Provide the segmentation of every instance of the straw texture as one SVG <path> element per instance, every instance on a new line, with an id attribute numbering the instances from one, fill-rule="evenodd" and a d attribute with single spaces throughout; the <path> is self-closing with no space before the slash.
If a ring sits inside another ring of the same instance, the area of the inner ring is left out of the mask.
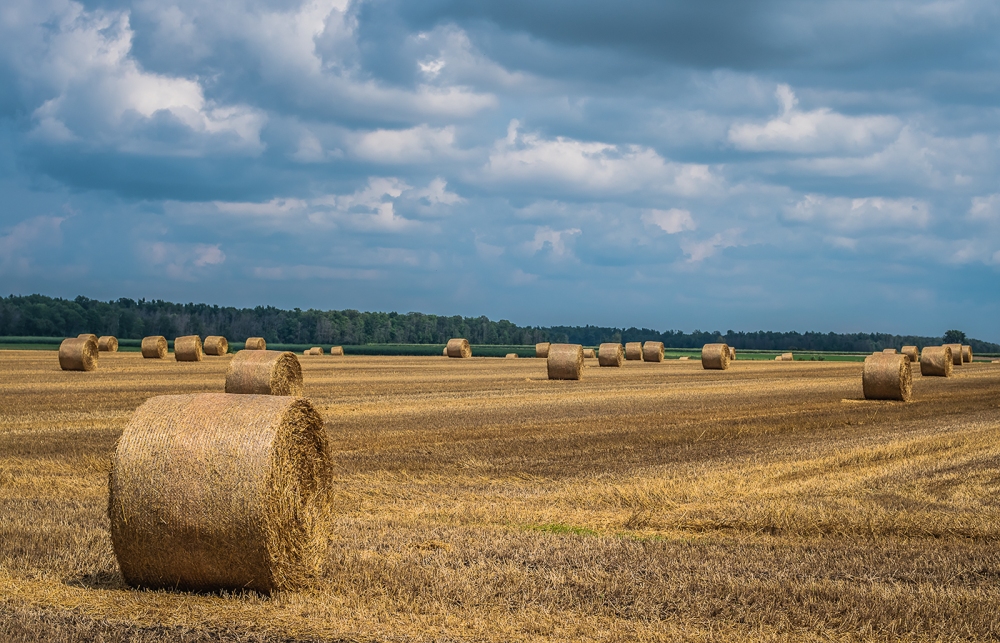
<path id="1" fill-rule="evenodd" d="M 642 342 L 627 342 L 624 347 L 626 360 L 635 360 L 642 361 L 643 359 Z"/>
<path id="2" fill-rule="evenodd" d="M 705 344 L 702 350 L 701 359 L 703 368 L 711 370 L 724 370 L 728 369 L 730 362 L 730 353 L 729 346 L 724 343 Z"/>
<path id="3" fill-rule="evenodd" d="M 951 351 L 953 361 L 953 365 L 957 366 L 961 366 L 963 363 L 962 348 L 962 344 L 945 344 Z"/>
<path id="4" fill-rule="evenodd" d="M 912 363 L 916 364 L 919 360 L 919 354 L 918 350 L 916 346 L 902 346 L 901 353 L 908 356 Z"/>
<path id="5" fill-rule="evenodd" d="M 332 356 L 344 356 L 344 350 L 342 346 L 335 346 L 331 348 L 329 354 Z"/>
<path id="6" fill-rule="evenodd" d="M 910 401 L 912 394 L 912 372 L 909 359 L 903 355 L 883 353 L 867 356 L 863 366 L 863 390 L 865 399 L 876 400 L 889 400 Z"/>
<path id="7" fill-rule="evenodd" d="M 882 353 L 885 354 L 896 354 L 897 352 L 895 348 L 885 348 L 887 349 L 883 349 Z"/>
<path id="8" fill-rule="evenodd" d="M 551 344 L 548 351 L 547 364 L 548 380 L 581 380 L 584 366 L 583 350 L 581 345 L 573 344 Z"/>
<path id="9" fill-rule="evenodd" d="M 952 375 L 954 364 L 950 346 L 945 344 L 944 346 L 930 346 L 922 348 L 920 359 L 920 371 L 922 376 L 934 376 L 949 377 Z"/>
<path id="10" fill-rule="evenodd" d="M 204 591 L 247 588 L 263 592 L 300 587 L 319 572 L 326 543 L 324 529 L 331 475 L 330 459 L 321 417 L 304 398 L 213 394 L 154 396 L 136 410 L 117 443 L 109 478 L 109 516 L 112 545 L 125 581 L 133 586 Z"/>
<path id="11" fill-rule="evenodd" d="M 731 346 L 729 346 L 729 352 L 730 360 L 732 361 L 736 359 L 736 355 L 735 348 Z"/>
<path id="12" fill-rule="evenodd" d="M 471 348 L 467 339 L 457 338 L 450 339 L 446 347 L 447 356 L 453 358 L 468 358 L 472 356 Z"/>
<path id="13" fill-rule="evenodd" d="M 973 354 L 970 345 L 962 345 L 962 359 L 963 363 L 972 363 Z"/>
<path id="14" fill-rule="evenodd" d="M 303 378 L 300 363 L 293 353 L 270 350 L 261 351 L 253 350 L 243 350 L 237 352 L 228 367 L 224 392 L 232 394 L 254 394 L 258 395 L 299 396 L 303 395 Z"/>
<path id="15" fill-rule="evenodd" d="M 96 341 L 86 336 L 66 339 L 61 342 L 58 354 L 60 369 L 70 371 L 92 371 L 97 368 L 98 348 Z"/>
<path id="16" fill-rule="evenodd" d="M 249 337 L 245 343 L 244 350 L 266 350 L 266 341 L 261 337 Z"/>
<path id="17" fill-rule="evenodd" d="M 594 349 L 590 348 L 584 348 L 583 350 L 583 354 L 584 358 L 596 358 L 596 354 Z"/>
<path id="18" fill-rule="evenodd" d="M 318 347 L 313 347 L 309 349 L 309 354 L 312 355 L 320 356 L 324 355 L 325 352 L 323 348 L 316 346 Z"/>
<path id="19" fill-rule="evenodd" d="M 625 350 L 621 343 L 603 343 L 599 345 L 598 354 L 599 365 L 602 367 L 621 367 L 625 360 Z"/>
<path id="20" fill-rule="evenodd" d="M 204 342 L 204 353 L 208 355 L 219 356 L 226 355 L 229 351 L 229 347 L 227 339 L 222 336 L 207 336 Z"/>
<path id="21" fill-rule="evenodd" d="M 141 353 L 143 358 L 158 359 L 162 359 L 166 358 L 168 350 L 167 340 L 162 336 L 146 336 L 141 343 Z"/>
<path id="22" fill-rule="evenodd" d="M 516 359 L 520 356 L 516 353 L 509 353 L 505 355 L 506 360 L 507 359 Z"/>
<path id="23" fill-rule="evenodd" d="M 443 356 L 448 357 L 448 351 L 447 346 L 445 346 L 442 352 Z"/>
<path id="24" fill-rule="evenodd" d="M 197 335 L 192 335 L 174 338 L 174 348 L 175 360 L 179 362 L 187 362 L 202 361 L 203 357 L 203 347 L 201 338 Z"/>
<path id="25" fill-rule="evenodd" d="M 77 338 L 82 339 L 92 339 L 96 344 L 99 340 L 98 336 L 95 334 L 84 333 L 78 335 Z"/>
<path id="26" fill-rule="evenodd" d="M 780 356 L 782 361 L 794 361 L 794 358 L 793 353 L 789 352 L 785 353 L 784 353 Z"/>
<path id="27" fill-rule="evenodd" d="M 99 352 L 117 352 L 119 347 L 119 343 L 116 337 L 112 336 L 102 336 L 97 340 Z"/>
<path id="28" fill-rule="evenodd" d="M 535 348 L 535 354 L 536 358 L 547 358 L 550 346 L 550 342 L 545 342 L 541 343 L 536 343 Z"/>
<path id="29" fill-rule="evenodd" d="M 643 361 L 650 362 L 662 362 L 664 358 L 664 346 L 663 342 L 648 341 L 643 344 L 642 353 Z"/>

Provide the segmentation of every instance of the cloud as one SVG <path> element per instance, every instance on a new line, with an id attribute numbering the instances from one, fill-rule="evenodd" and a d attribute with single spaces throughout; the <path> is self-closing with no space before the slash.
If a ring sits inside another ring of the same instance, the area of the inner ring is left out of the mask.
<path id="1" fill-rule="evenodd" d="M 931 221 L 930 206 L 927 202 L 911 198 L 901 198 L 893 199 L 877 197 L 851 199 L 847 198 L 808 194 L 785 211 L 785 220 L 803 223 L 818 223 L 839 230 L 857 230 L 887 228 L 923 228 Z"/>
<path id="2" fill-rule="evenodd" d="M 38 248 L 50 249 L 60 244 L 62 240 L 61 226 L 67 217 L 37 216 L 17 223 L 5 234 L 0 234 L 0 273 L 26 273 L 31 272 Z"/>
<path id="3" fill-rule="evenodd" d="M 696 226 L 690 212 L 682 209 L 673 208 L 669 210 L 648 210 L 642 215 L 642 219 L 645 223 L 658 227 L 668 234 L 675 234 L 685 231 L 694 230 Z"/>
<path id="4" fill-rule="evenodd" d="M 730 229 L 714 235 L 710 238 L 702 241 L 686 240 L 680 245 L 688 258 L 687 263 L 698 263 L 715 255 L 718 251 L 726 248 L 744 245 L 741 241 L 742 229 Z"/>
<path id="5" fill-rule="evenodd" d="M 455 139 L 455 128 L 450 126 L 443 128 L 431 128 L 425 125 L 403 130 L 377 130 L 360 134 L 355 136 L 351 148 L 352 154 L 361 159 L 381 163 L 392 164 L 426 162 L 441 157 L 454 157 L 460 154 L 454 147 Z"/>
<path id="6" fill-rule="evenodd" d="M 226 255 L 221 249 L 219 244 L 185 244 L 162 242 L 153 242 L 142 245 L 141 255 L 147 263 L 159 270 L 172 279 L 190 281 L 195 281 L 208 267 L 221 265 L 226 259 Z"/>
<path id="7" fill-rule="evenodd" d="M 276 281 L 297 280 L 375 280 L 385 276 L 385 272 L 380 270 L 341 268 L 313 265 L 293 265 L 287 266 L 255 267 L 252 271 L 253 276 L 259 279 Z"/>
<path id="8" fill-rule="evenodd" d="M 573 256 L 572 250 L 567 245 L 568 239 L 581 234 L 581 230 L 577 228 L 561 230 L 554 230 L 546 226 L 537 228 L 531 241 L 526 242 L 524 246 L 530 253 L 536 254 L 547 248 L 554 259 L 565 259 Z"/>
<path id="9" fill-rule="evenodd" d="M 968 219 L 975 221 L 1000 222 L 1000 193 L 995 193 L 985 196 L 977 197 L 973 197 L 971 206 L 968 212 Z"/>

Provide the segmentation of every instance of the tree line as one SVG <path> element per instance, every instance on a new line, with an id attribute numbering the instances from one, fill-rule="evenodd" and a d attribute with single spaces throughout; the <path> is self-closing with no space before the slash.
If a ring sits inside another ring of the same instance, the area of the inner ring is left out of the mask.
<path id="1" fill-rule="evenodd" d="M 485 317 L 439 316 L 421 313 L 363 312 L 352 310 L 286 310 L 270 307 L 241 308 L 126 298 L 106 302 L 81 296 L 71 300 L 37 295 L 0 297 L 0 336 L 68 337 L 85 332 L 136 340 L 148 335 L 162 335 L 169 338 L 184 335 L 223 335 L 235 341 L 258 335 L 273 343 L 358 345 L 392 343 L 417 344 L 442 344 L 452 337 L 464 337 L 474 344 L 528 345 L 546 341 L 595 345 L 605 342 L 661 341 L 670 348 L 698 348 L 707 343 L 723 341 L 737 349 L 867 352 L 910 345 L 935 345 L 944 342 L 944 337 L 904 336 L 880 333 L 756 332 L 683 331 L 591 326 L 561 326 L 543 327 L 519 326 L 506 320 L 493 321 Z M 971 345 L 975 353 L 1000 353 L 1000 345 L 966 337 L 961 331 L 949 330 L 948 339 Z"/>

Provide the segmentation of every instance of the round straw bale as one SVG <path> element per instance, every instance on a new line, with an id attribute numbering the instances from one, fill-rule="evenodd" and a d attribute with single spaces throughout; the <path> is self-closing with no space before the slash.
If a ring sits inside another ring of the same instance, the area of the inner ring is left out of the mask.
<path id="1" fill-rule="evenodd" d="M 950 348 L 952 356 L 953 361 L 953 365 L 957 366 L 961 366 L 963 364 L 962 357 L 962 344 L 945 344 Z"/>
<path id="2" fill-rule="evenodd" d="M 96 344 L 99 340 L 98 336 L 95 334 L 88 333 L 78 334 L 77 338 L 84 339 L 92 339 Z"/>
<path id="3" fill-rule="evenodd" d="M 627 342 L 624 346 L 626 360 L 635 360 L 642 361 L 643 359 L 642 342 Z"/>
<path id="4" fill-rule="evenodd" d="M 774 358 L 774 361 L 783 361 L 783 359 L 781 355 L 779 355 Z"/>
<path id="5" fill-rule="evenodd" d="M 793 353 L 789 352 L 785 353 L 784 352 L 781 356 L 782 361 L 794 361 L 794 358 Z"/>
<path id="6" fill-rule="evenodd" d="M 254 350 L 243 350 L 237 352 L 229 365 L 226 377 L 225 392 L 233 394 L 284 395 L 300 396 L 303 394 L 303 381 L 301 367 L 294 353 L 271 350 L 260 351 Z"/>
<path id="7" fill-rule="evenodd" d="M 901 353 L 908 356 L 913 364 L 916 364 L 919 360 L 919 354 L 918 350 L 916 346 L 902 346 Z"/>
<path id="8" fill-rule="evenodd" d="M 865 399 L 880 400 L 892 400 L 909 401 L 912 393 L 912 372 L 908 358 L 902 355 L 884 353 L 867 356 L 863 366 L 863 390 Z"/>
<path id="9" fill-rule="evenodd" d="M 736 355 L 735 348 L 731 346 L 729 346 L 729 353 L 730 361 L 734 361 L 736 359 Z"/>
<path id="10" fill-rule="evenodd" d="M 87 337 L 63 339 L 58 354 L 61 370 L 82 371 L 92 371 L 97 368 L 98 352 L 97 342 Z"/>
<path id="11" fill-rule="evenodd" d="M 664 347 L 663 342 L 648 341 L 643 344 L 642 353 L 643 361 L 650 362 L 662 362 L 664 357 Z"/>
<path id="12" fill-rule="evenodd" d="M 882 353 L 885 354 L 896 354 L 897 352 L 895 348 L 885 348 L 887 349 L 883 349 Z"/>
<path id="13" fill-rule="evenodd" d="M 971 363 L 973 356 L 972 351 L 970 345 L 962 345 L 962 359 L 963 363 Z"/>
<path id="14" fill-rule="evenodd" d="M 329 355 L 334 356 L 344 356 L 344 350 L 342 346 L 332 346 Z"/>
<path id="15" fill-rule="evenodd" d="M 934 376 L 951 377 L 954 365 L 950 346 L 945 345 L 943 346 L 927 346 L 922 349 L 920 357 L 920 371 L 922 376 Z"/>
<path id="16" fill-rule="evenodd" d="M 245 343 L 244 350 L 266 350 L 266 342 L 264 338 L 260 337 L 249 337 Z"/>
<path id="17" fill-rule="evenodd" d="M 208 336 L 204 341 L 203 347 L 204 349 L 204 353 L 208 355 L 219 356 L 226 355 L 229 351 L 229 347 L 227 339 L 222 336 Z"/>
<path id="18" fill-rule="evenodd" d="M 724 343 L 705 344 L 702 349 L 701 360 L 704 369 L 719 370 L 724 370 L 728 369 L 730 361 L 730 355 L 729 346 Z"/>
<path id="19" fill-rule="evenodd" d="M 621 367 L 625 360 L 625 350 L 621 343 L 603 343 L 599 345 L 598 354 L 599 365 L 603 367 Z"/>
<path id="20" fill-rule="evenodd" d="M 298 397 L 209 393 L 152 397 L 136 410 L 119 439 L 111 463 L 108 512 L 112 544 L 125 581 L 132 586 L 204 591 L 247 588 L 262 592 L 300 587 L 319 572 L 326 544 L 324 530 L 332 469 L 322 419 L 307 400 Z"/>
<path id="21" fill-rule="evenodd" d="M 311 349 L 304 349 L 302 354 L 304 355 L 302 356 L 309 356 L 312 354 Z"/>
<path id="22" fill-rule="evenodd" d="M 583 374 L 584 362 L 582 345 L 572 344 L 551 344 L 548 351 L 547 362 L 548 379 L 569 380 L 580 380 Z"/>
<path id="23" fill-rule="evenodd" d="M 324 349 L 321 347 L 316 346 L 318 347 L 314 347 L 310 348 L 310 354 L 320 356 L 324 355 Z"/>
<path id="24" fill-rule="evenodd" d="M 166 358 L 168 350 L 167 340 L 162 336 L 148 336 L 143 338 L 141 345 L 141 353 L 143 358 L 162 359 Z"/>
<path id="25" fill-rule="evenodd" d="M 536 343 L 535 348 L 535 354 L 536 358 L 547 358 L 550 346 L 550 342 L 544 342 L 540 343 Z"/>
<path id="26" fill-rule="evenodd" d="M 446 347 L 448 357 L 455 358 L 468 358 L 472 356 L 472 353 L 470 345 L 467 339 L 457 338 L 450 339 Z"/>
<path id="27" fill-rule="evenodd" d="M 187 362 L 202 361 L 203 357 L 203 347 L 201 338 L 197 335 L 192 335 L 174 338 L 174 348 L 175 360 L 179 362 Z"/>
<path id="28" fill-rule="evenodd" d="M 509 353 L 505 355 L 506 360 L 507 359 L 516 359 L 520 356 L 516 353 Z"/>
<path id="29" fill-rule="evenodd" d="M 445 346 L 442 352 L 443 356 L 448 357 L 448 353 L 447 346 Z"/>
<path id="30" fill-rule="evenodd" d="M 101 336 L 98 340 L 98 348 L 100 352 L 117 352 L 119 345 L 117 338 L 113 336 Z"/>
<path id="31" fill-rule="evenodd" d="M 584 358 L 596 358 L 596 354 L 594 349 L 590 348 L 584 348 L 583 350 L 583 354 Z"/>

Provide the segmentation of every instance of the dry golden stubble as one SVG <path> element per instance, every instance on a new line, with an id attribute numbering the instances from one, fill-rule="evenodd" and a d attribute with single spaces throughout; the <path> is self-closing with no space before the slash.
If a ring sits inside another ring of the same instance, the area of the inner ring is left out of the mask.
<path id="1" fill-rule="evenodd" d="M 328 353 L 332 356 L 344 356 L 344 350 L 342 346 L 333 346 Z"/>
<path id="2" fill-rule="evenodd" d="M 226 355 L 229 351 L 229 347 L 227 339 L 222 336 L 208 336 L 204 341 L 203 347 L 205 355 L 221 356 Z"/>
<path id="3" fill-rule="evenodd" d="M 950 346 L 947 344 L 942 346 L 927 346 L 922 349 L 920 357 L 920 371 L 922 376 L 934 376 L 949 377 L 952 375 L 954 364 Z"/>
<path id="4" fill-rule="evenodd" d="M 961 366 L 963 363 L 963 349 L 961 344 L 944 344 L 949 348 L 951 352 L 954 366 Z"/>
<path id="5" fill-rule="evenodd" d="M 535 358 L 547 358 L 549 349 L 551 342 L 543 342 L 541 343 L 536 343 L 535 348 Z"/>
<path id="6" fill-rule="evenodd" d="M 165 359 L 168 353 L 168 344 L 166 338 L 162 336 L 148 336 L 143 338 L 141 345 L 141 353 L 143 358 L 152 359 Z"/>
<path id="7" fill-rule="evenodd" d="M 912 396 L 912 374 L 909 358 L 904 355 L 881 353 L 866 357 L 863 366 L 863 391 L 865 399 L 874 400 L 888 400 L 909 401 Z"/>
<path id="8" fill-rule="evenodd" d="M 623 345 L 619 343 L 603 343 L 599 345 L 598 354 L 599 365 L 602 367 L 621 367 L 625 360 L 625 353 Z"/>
<path id="9" fill-rule="evenodd" d="M 547 360 L 547 372 L 549 380 L 581 380 L 584 366 L 583 346 L 575 344 L 550 344 Z"/>
<path id="10" fill-rule="evenodd" d="M 266 340 L 262 337 L 249 337 L 245 343 L 244 350 L 266 350 Z"/>
<path id="11" fill-rule="evenodd" d="M 971 363 L 973 358 L 972 350 L 970 345 L 962 345 L 962 359 L 963 363 Z"/>
<path id="12" fill-rule="evenodd" d="M 911 363 L 915 364 L 919 362 L 919 352 L 917 346 L 902 346 L 901 353 L 908 356 L 910 359 Z"/>
<path id="13" fill-rule="evenodd" d="M 117 338 L 113 336 L 102 336 L 97 340 L 99 352 L 118 352 L 119 344 Z"/>
<path id="14" fill-rule="evenodd" d="M 724 343 L 705 344 L 702 349 L 701 360 L 704 369 L 717 370 L 724 370 L 728 369 L 730 361 L 730 353 L 729 346 Z"/>
<path id="15" fill-rule="evenodd" d="M 174 350 L 175 360 L 179 362 L 198 362 L 203 360 L 203 347 L 201 338 L 197 335 L 190 335 L 175 338 L 174 343 Z"/>
<path id="16" fill-rule="evenodd" d="M 629 342 L 624 344 L 625 354 L 625 359 L 631 361 L 642 361 L 643 359 L 642 342 Z"/>
<path id="17" fill-rule="evenodd" d="M 59 348 L 58 355 L 61 370 L 74 371 L 93 371 L 97 368 L 98 348 L 96 341 L 87 336 L 63 340 Z"/>
<path id="18" fill-rule="evenodd" d="M 472 355 L 471 347 L 467 339 L 461 338 L 454 338 L 449 340 L 446 349 L 447 356 L 451 358 L 470 358 Z"/>
<path id="19" fill-rule="evenodd" d="M 292 396 L 301 396 L 303 392 L 303 378 L 300 364 L 293 352 L 268 350 L 263 351 L 253 350 L 238 351 L 230 363 L 226 374 L 225 393 L 242 394 Z"/>
<path id="20" fill-rule="evenodd" d="M 319 574 L 326 541 L 324 531 L 331 467 L 322 418 L 305 399 L 292 397 L 209 394 L 159 396 L 150 399 L 136 410 L 115 447 L 110 474 L 108 510 L 113 548 L 125 581 L 131 586 L 203 591 L 250 589 L 263 592 L 301 587 Z"/>
<path id="21" fill-rule="evenodd" d="M 650 362 L 662 362 L 664 358 L 664 346 L 663 342 L 653 341 L 648 341 L 643 344 L 642 353 L 643 361 Z"/>

